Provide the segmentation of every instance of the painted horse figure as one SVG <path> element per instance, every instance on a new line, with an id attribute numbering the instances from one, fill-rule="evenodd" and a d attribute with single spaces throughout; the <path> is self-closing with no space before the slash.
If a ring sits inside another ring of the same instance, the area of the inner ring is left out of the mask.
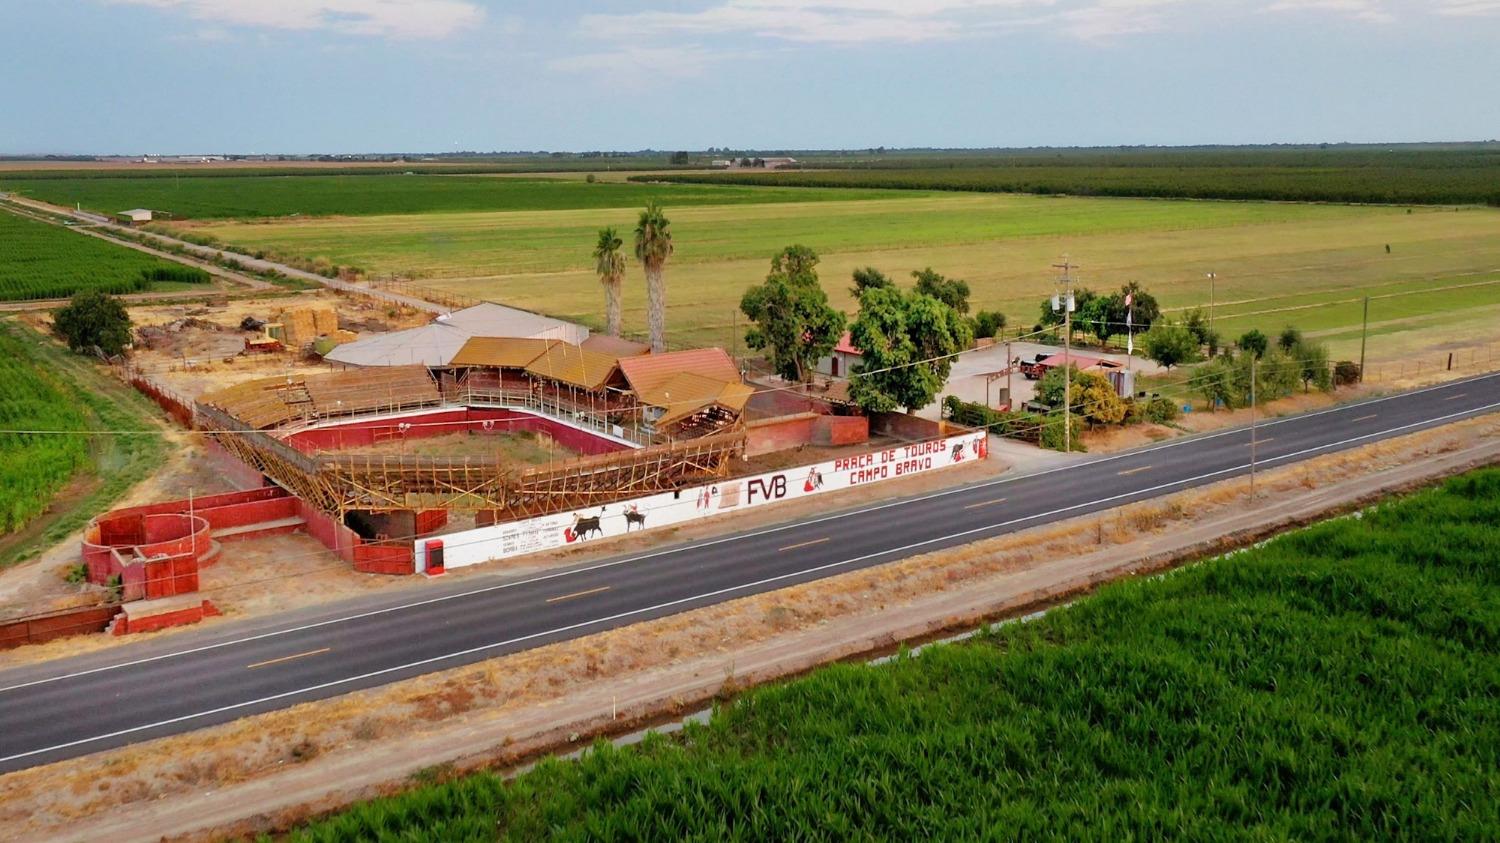
<path id="1" fill-rule="evenodd" d="M 644 530 L 646 521 L 646 515 L 640 512 L 637 505 L 632 505 L 623 513 L 627 523 L 626 528 L 626 532 L 631 531 L 633 525 L 634 526 Z"/>

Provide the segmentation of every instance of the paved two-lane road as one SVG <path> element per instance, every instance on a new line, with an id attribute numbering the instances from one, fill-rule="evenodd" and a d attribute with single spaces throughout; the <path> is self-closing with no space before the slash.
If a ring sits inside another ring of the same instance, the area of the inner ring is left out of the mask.
<path id="1" fill-rule="evenodd" d="M 315 615 L 241 622 L 0 673 L 0 773 L 196 728 L 752 594 L 878 564 L 1235 476 L 1248 470 L 1250 434 L 1241 428 L 1153 446 L 1028 476 L 1004 478 L 730 536 L 602 561 L 520 581 L 498 582 L 470 578 L 318 609 Z M 1489 375 L 1415 392 L 1264 423 L 1258 427 L 1258 463 L 1273 466 L 1500 409 L 1500 375 Z"/>

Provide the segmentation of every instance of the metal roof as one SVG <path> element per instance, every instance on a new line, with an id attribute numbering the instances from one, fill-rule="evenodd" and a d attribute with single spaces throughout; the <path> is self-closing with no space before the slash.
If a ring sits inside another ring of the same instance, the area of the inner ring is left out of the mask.
<path id="1" fill-rule="evenodd" d="M 657 406 L 665 406 L 655 401 L 661 386 L 679 373 L 691 372 L 724 383 L 740 383 L 742 379 L 738 367 L 722 348 L 711 347 L 625 358 L 618 360 L 620 370 L 640 401 Z"/>
<path id="2" fill-rule="evenodd" d="M 737 413 L 742 411 L 755 388 L 740 382 L 726 382 L 691 372 L 681 372 L 659 386 L 654 400 L 647 402 L 655 406 L 662 407 L 667 411 L 655 421 L 658 426 L 664 427 L 712 406 L 719 406 Z"/>
<path id="3" fill-rule="evenodd" d="M 565 343 L 557 343 L 525 367 L 527 372 L 536 376 L 557 381 L 592 391 L 600 390 L 608 384 L 619 368 L 615 357 L 590 351 Z"/>
<path id="4" fill-rule="evenodd" d="M 436 323 L 459 329 L 472 336 L 551 339 L 578 344 L 589 338 L 589 330 L 581 325 L 490 302 L 483 303 L 439 316 Z"/>
<path id="5" fill-rule="evenodd" d="M 421 327 L 381 334 L 339 345 L 323 359 L 333 362 L 362 367 L 410 365 L 424 365 L 430 367 L 445 367 L 471 337 L 467 332 L 445 324 L 437 322 Z"/>
<path id="6" fill-rule="evenodd" d="M 555 340 L 527 338 L 495 337 L 471 337 L 448 363 L 453 366 L 474 366 L 508 368 L 524 368 L 559 342 Z"/>
<path id="7" fill-rule="evenodd" d="M 650 348 L 649 344 L 603 334 L 591 334 L 581 345 L 583 349 L 610 355 L 618 358 L 633 357 L 649 353 Z"/>

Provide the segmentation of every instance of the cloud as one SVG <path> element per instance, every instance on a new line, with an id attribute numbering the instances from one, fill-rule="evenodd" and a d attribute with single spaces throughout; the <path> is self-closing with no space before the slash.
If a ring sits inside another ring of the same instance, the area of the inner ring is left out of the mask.
<path id="1" fill-rule="evenodd" d="M 196 20 L 219 26 L 307 31 L 322 30 L 360 36 L 406 39 L 435 39 L 447 37 L 481 22 L 485 13 L 479 6 L 466 0 L 107 0 L 115 4 L 141 6 L 184 12 Z"/>
<path id="2" fill-rule="evenodd" d="M 670 39 L 744 36 L 789 42 L 832 44 L 909 43 L 956 40 L 1010 30 L 1047 29 L 1082 40 L 1095 41 L 1195 25 L 1204 21 L 1253 15 L 1262 12 L 1313 12 L 1373 23 L 1389 23 L 1401 15 L 1436 14 L 1455 16 L 1500 13 L 1500 0 L 715 0 L 711 5 L 692 11 L 649 9 L 635 12 L 587 14 L 580 19 L 580 32 L 592 38 L 663 42 Z M 669 9 L 664 0 L 654 1 Z"/>
<path id="3" fill-rule="evenodd" d="M 1268 10 L 1274 12 L 1293 12 L 1306 11 L 1329 12 L 1340 14 L 1359 20 L 1377 23 L 1390 23 L 1396 19 L 1394 13 L 1387 8 L 1387 4 L 1378 0 L 1279 0 L 1269 6 Z"/>
<path id="4" fill-rule="evenodd" d="M 1440 0 L 1437 10 L 1439 14 L 1449 16 L 1469 16 L 1500 15 L 1500 0 Z"/>
<path id="5" fill-rule="evenodd" d="M 632 46 L 598 52 L 554 58 L 547 63 L 548 69 L 569 73 L 606 75 L 611 78 L 638 79 L 667 77 L 688 78 L 703 76 L 713 63 L 747 54 L 712 51 L 698 45 L 682 45 L 665 47 Z"/>

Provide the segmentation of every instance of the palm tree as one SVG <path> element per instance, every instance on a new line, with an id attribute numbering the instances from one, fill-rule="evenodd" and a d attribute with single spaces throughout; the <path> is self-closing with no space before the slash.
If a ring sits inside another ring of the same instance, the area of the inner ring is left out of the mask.
<path id="1" fill-rule="evenodd" d="M 673 246 L 668 221 L 659 205 L 653 199 L 641 213 L 635 233 L 635 255 L 643 264 L 647 282 L 648 304 L 648 328 L 652 353 L 665 352 L 665 314 L 666 300 L 663 274 L 664 264 L 673 251 Z"/>
<path id="2" fill-rule="evenodd" d="M 606 300 L 606 330 L 609 335 L 619 337 L 621 332 L 622 310 L 622 284 L 625 267 L 625 259 L 620 250 L 624 243 L 612 226 L 599 230 L 597 243 L 593 253 L 597 273 L 604 288 Z"/>

